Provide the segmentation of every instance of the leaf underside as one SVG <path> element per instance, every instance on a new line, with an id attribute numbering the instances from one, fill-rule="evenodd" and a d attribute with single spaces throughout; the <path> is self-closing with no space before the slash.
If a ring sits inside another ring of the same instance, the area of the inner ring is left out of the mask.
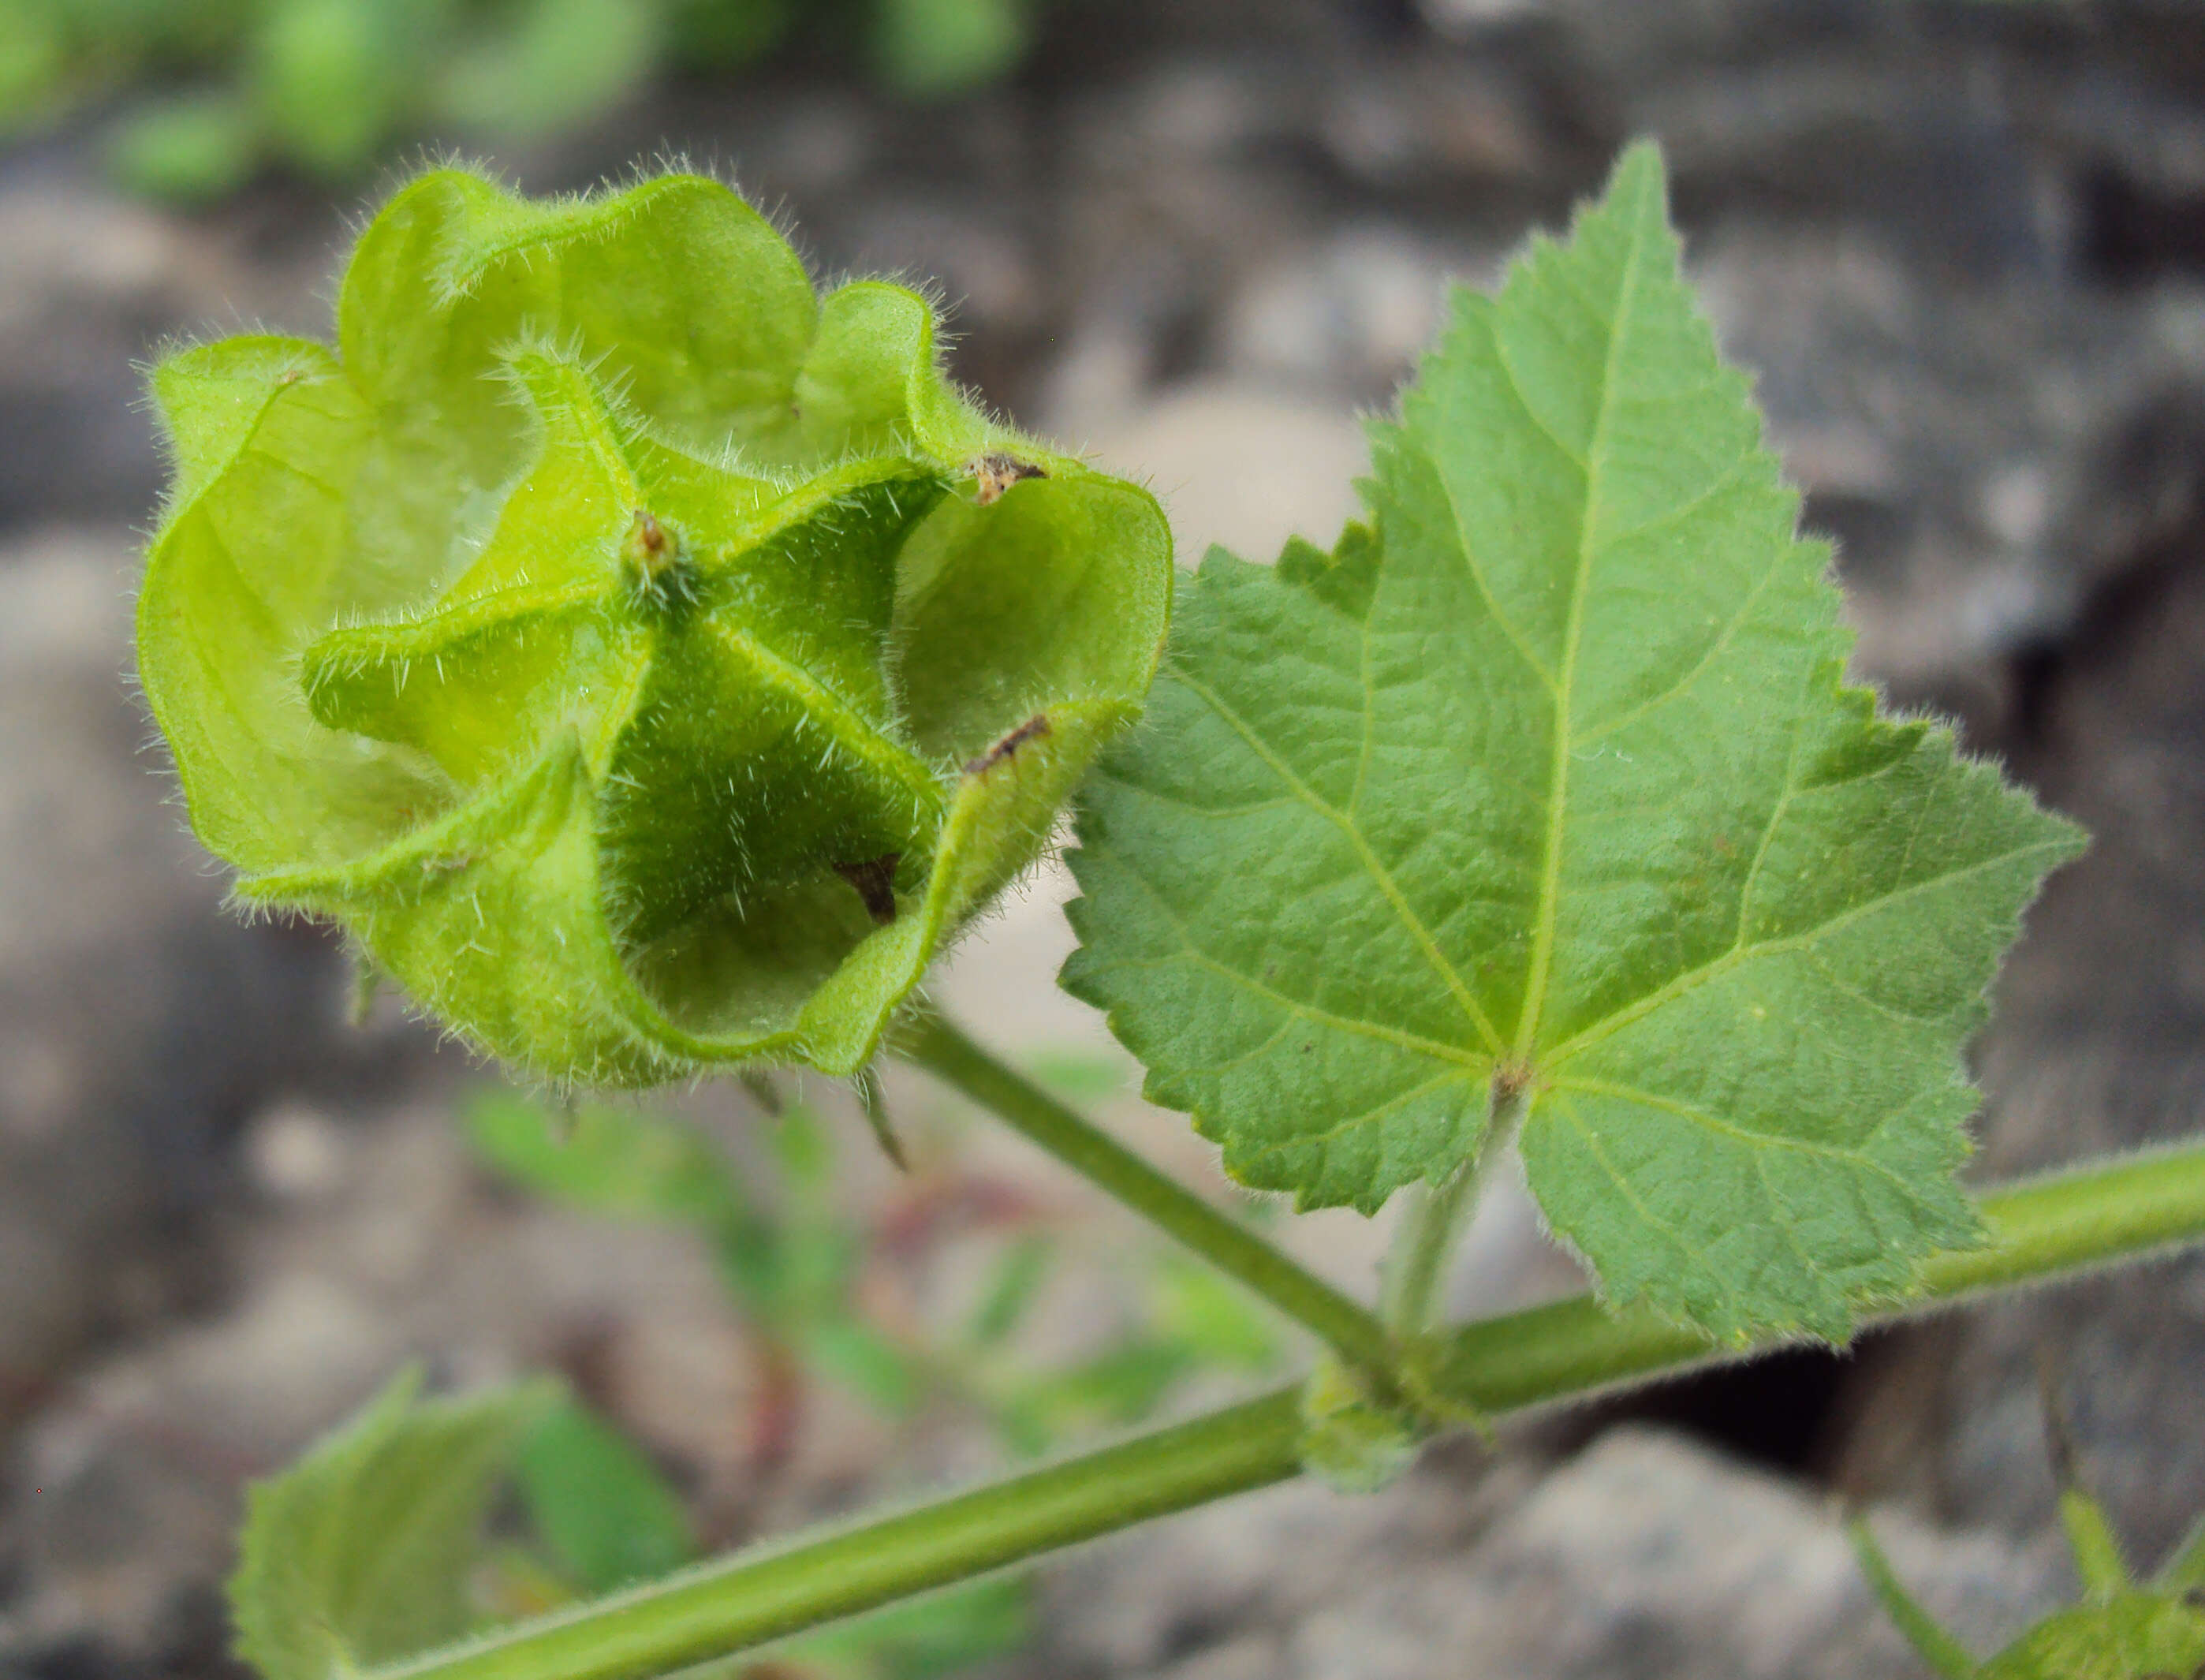
<path id="1" fill-rule="evenodd" d="M 1929 722 L 1886 719 L 1842 675 L 1850 645 L 1824 545 L 1797 537 L 1798 502 L 1762 443 L 1746 378 L 1724 365 L 1683 281 L 1658 153 L 1638 147 L 1563 244 L 1536 241 L 1496 298 L 1458 292 L 1448 327 L 1392 420 L 1373 425 L 1368 526 L 1351 526 L 1330 556 L 1298 541 L 1269 569 L 1214 551 L 1180 589 L 1173 649 L 1143 730 L 1107 757 L 1082 804 L 1073 919 L 1082 942 L 1062 976 L 1147 1065 L 1150 1097 L 1191 1112 L 1240 1180 L 1316 1205 L 1375 1209 L 1403 1183 L 1440 1177 L 1480 1149 L 1496 1091 L 1530 1093 L 1520 1141 L 1530 1183 L 1554 1229 L 1591 1260 L 1612 1300 L 1638 1298 L 1722 1338 L 1792 1328 L 1839 1338 L 1859 1305 L 1905 1292 L 1924 1252 L 1971 1242 L 1976 1225 L 1952 1177 L 1976 1099 L 1959 1060 L 1998 959 L 2042 876 L 2080 841 Z"/>

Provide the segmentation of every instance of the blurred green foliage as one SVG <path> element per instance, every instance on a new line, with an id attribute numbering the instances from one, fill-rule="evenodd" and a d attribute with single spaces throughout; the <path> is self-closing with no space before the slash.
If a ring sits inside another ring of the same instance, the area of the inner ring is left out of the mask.
<path id="1" fill-rule="evenodd" d="M 1282 1352 L 1269 1325 L 1231 1283 L 1187 1256 L 1138 1247 L 1127 1257 L 1132 1310 L 1085 1352 L 1053 1364 L 1037 1362 L 1021 1335 L 1037 1325 L 1062 1254 L 1033 1210 L 1001 1209 L 978 1220 L 997 1241 L 959 1324 L 932 1334 L 882 1310 L 866 1275 L 912 1239 L 871 1227 L 837 1197 L 835 1138 L 814 1109 L 792 1103 L 759 1129 L 758 1158 L 742 1165 L 686 1122 L 635 1107 L 591 1105 L 563 1113 L 508 1091 L 481 1097 L 467 1112 L 467 1134 L 483 1163 L 528 1191 L 587 1214 L 684 1226 L 706 1242 L 764 1370 L 779 1373 L 765 1430 L 785 1430 L 812 1382 L 832 1383 L 891 1421 L 945 1405 L 984 1420 L 1012 1454 L 1037 1456 L 1079 1432 L 1135 1425 L 1204 1373 L 1269 1370 Z M 569 1400 L 539 1423 L 517 1455 L 519 1492 L 542 1550 L 510 1549 L 497 1561 L 498 1597 L 511 1614 L 538 1611 L 680 1566 L 695 1548 L 682 1504 L 647 1457 L 603 1421 Z M 760 1673 L 813 1680 L 931 1680 L 1017 1648 L 1030 1631 L 1033 1605 L 1024 1577 L 989 1579 L 874 1613 L 709 1671 L 728 1680 Z M 1034 1072 L 1053 1083 L 1097 1092 L 1122 1081 L 1122 1069 L 1090 1057 L 1044 1057 Z M 944 1174 L 912 1183 L 912 1200 L 954 1202 L 975 1189 Z"/>
<path id="2" fill-rule="evenodd" d="M 667 1574 L 697 1558 L 698 1544 L 681 1497 L 648 1457 L 609 1424 L 570 1397 L 552 1407 L 521 1442 L 513 1463 L 520 1504 L 536 1546 L 511 1542 L 488 1552 L 475 1578 L 490 1612 L 479 1623 L 486 1629 L 513 1616 L 538 1613 Z M 937 1680 L 1018 1649 L 1031 1635 L 1032 1596 L 1024 1578 L 1013 1576 L 980 1581 L 878 1611 L 770 1648 L 690 1671 L 687 1680 Z"/>
<path id="3" fill-rule="evenodd" d="M 401 1660 L 431 1646 L 673 1571 L 692 1559 L 697 1547 L 681 1499 L 648 1457 L 553 1382 L 542 1379 L 425 1400 L 419 1367 L 404 1370 L 364 1409 L 279 1473 L 255 1482 L 230 1593 L 241 1654 L 268 1680 L 314 1680 L 359 1672 L 361 1664 Z M 998 1576 L 886 1608 L 754 1653 L 683 1671 L 688 1680 L 936 1680 L 1022 1645 L 1032 1625 L 1030 1593 L 1021 1579 Z M 500 1537 L 485 1544 L 484 1525 L 509 1477 L 527 1533 L 499 1522 Z"/>
<path id="4" fill-rule="evenodd" d="M 805 1379 L 829 1380 L 893 1420 L 945 1401 L 978 1412 L 1015 1452 L 1038 1453 L 1083 1428 L 1132 1425 L 1150 1414 L 1177 1385 L 1206 1370 L 1264 1371 L 1281 1352 L 1269 1326 L 1228 1281 L 1176 1252 L 1135 1250 L 1130 1321 L 1108 1345 L 1064 1365 L 1038 1368 L 1015 1344 L 1059 1265 L 1058 1245 L 1021 1217 L 1011 1216 L 962 1326 L 950 1333 L 925 1338 L 907 1325 L 884 1321 L 862 1286 L 877 1236 L 836 1199 L 834 1138 L 817 1112 L 793 1103 L 764 1131 L 765 1161 L 746 1178 L 711 1140 L 682 1121 L 635 1108 L 591 1105 L 562 1116 L 513 1093 L 482 1097 L 467 1111 L 467 1134 L 479 1158 L 503 1176 L 546 1198 L 590 1213 L 688 1226 L 708 1242 L 734 1307 L 767 1359 Z"/>
<path id="5" fill-rule="evenodd" d="M 272 164 L 335 186 L 357 181 L 393 146 L 428 139 L 492 143 L 532 140 L 596 119 L 663 73 L 720 73 L 745 67 L 800 33 L 847 45 L 888 86 L 913 98 L 946 98 L 985 83 L 1013 68 L 1025 51 L 1037 0 L 832 0 L 800 7 L 793 0 L 0 0 L 0 137 L 33 130 L 97 100 L 121 102 L 110 138 L 111 162 L 126 184 L 160 197 L 192 201 L 220 196 Z"/>
<path id="6" fill-rule="evenodd" d="M 521 1497 L 536 1530 L 565 1578 L 593 1594 L 669 1573 L 692 1559 L 697 1545 L 683 1503 L 641 1450 L 588 1409 L 569 1397 L 550 1410 L 520 1445 L 515 1469 Z"/>

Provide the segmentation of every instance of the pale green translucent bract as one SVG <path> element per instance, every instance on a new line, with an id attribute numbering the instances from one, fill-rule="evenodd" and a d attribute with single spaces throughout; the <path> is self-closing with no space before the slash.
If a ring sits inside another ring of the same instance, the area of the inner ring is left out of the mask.
<path id="1" fill-rule="evenodd" d="M 1328 555 L 1297 542 L 1273 569 L 1213 551 L 1182 592 L 1173 658 L 1142 730 L 1105 758 L 1079 818 L 1078 950 L 1063 976 L 1147 1065 L 1149 1095 L 1191 1113 L 1242 1180 L 1314 1204 L 1375 1208 L 1404 1183 L 1442 1178 L 1480 1150 L 1496 1099 L 1523 1093 L 1522 1161 L 1547 1219 L 1596 1266 L 1605 1290 L 1727 1338 L 1796 1329 L 1839 1339 L 1861 1305 L 1905 1294 L 1926 1252 L 1971 1242 L 1976 1227 L 1953 1177 L 1975 1100 L 1959 1056 L 2022 908 L 2079 837 L 1926 722 L 1887 720 L 1842 675 L 1850 646 L 1824 546 L 1797 537 L 1798 503 L 1764 447 L 1745 378 L 1723 365 L 1681 274 L 1656 152 L 1636 148 L 1565 244 L 1536 241 L 1494 299 L 1464 293 L 1395 419 L 1374 426 L 1370 515 Z"/>
<path id="2" fill-rule="evenodd" d="M 1170 538 L 1152 497 L 989 421 L 942 377 L 930 307 L 905 288 L 859 281 L 818 295 L 785 239 L 724 185 L 677 174 L 606 196 L 532 203 L 467 171 L 443 170 L 399 191 L 361 235 L 338 297 L 336 345 L 251 336 L 179 352 L 156 367 L 152 384 L 173 443 L 175 484 L 151 552 L 139 613 L 140 670 L 204 843 L 236 867 L 239 899 L 336 917 L 380 967 L 468 1040 L 546 1078 L 631 1086 L 755 1058 L 849 1073 L 863 1064 L 941 944 L 1034 858 L 1098 748 L 1138 712 L 1170 611 Z"/>

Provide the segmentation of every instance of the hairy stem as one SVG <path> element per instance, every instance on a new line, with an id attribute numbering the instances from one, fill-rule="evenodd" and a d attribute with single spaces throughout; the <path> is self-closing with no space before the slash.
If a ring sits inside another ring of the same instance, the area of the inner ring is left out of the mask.
<path id="1" fill-rule="evenodd" d="M 1299 1386 L 884 1519 L 720 1560 L 609 1599 L 375 1672 L 375 1680 L 638 1680 L 984 1573 L 1079 1540 L 1293 1476 L 1299 1468 Z M 1878 1321 L 1936 1310 L 1992 1290 L 2039 1284 L 2205 1241 L 2205 1141 L 2063 1172 L 1985 1195 L 1980 1203 L 1990 1239 L 1982 1248 L 1938 1256 L 1924 1267 L 1924 1294 Z M 1752 1356 L 1762 1349 L 1716 1347 L 1640 1311 L 1610 1316 L 1588 1296 L 1466 1326 L 1454 1334 L 1435 1373 L 1448 1396 L 1488 1415 L 1584 1395 L 1654 1374 Z"/>
<path id="2" fill-rule="evenodd" d="M 996 1568 L 1126 1524 L 1282 1480 L 1299 1471 L 1299 1404 L 1291 1391 L 1242 1404 L 1097 1452 L 884 1519 L 686 1572 L 479 1641 L 376 1672 L 376 1680 L 642 1680 Z"/>
<path id="3" fill-rule="evenodd" d="M 1401 1193 L 1406 1202 L 1382 1267 L 1382 1318 L 1392 1334 L 1406 1341 L 1431 1329 L 1447 1268 L 1475 1201 L 1480 1180 L 1477 1159 L 1464 1162 L 1436 1185 L 1418 1183 Z"/>
<path id="4" fill-rule="evenodd" d="M 1382 1316 L 1389 1331 L 1402 1343 L 1421 1336 L 1433 1327 L 1448 1266 L 1477 1204 L 1485 1165 L 1519 1125 L 1528 1105 L 1525 1093 L 1496 1085 L 1490 1103 L 1488 1123 L 1478 1150 L 1437 1185 L 1415 1184 L 1403 1194 L 1410 1199 L 1385 1263 Z"/>
<path id="5" fill-rule="evenodd" d="M 1391 1368 L 1394 1351 L 1385 1328 L 1369 1311 L 1290 1259 L 1269 1242 L 1116 1142 L 1085 1119 L 1008 1068 L 939 1015 L 928 1015 L 896 1041 L 893 1048 L 1005 1120 L 1034 1142 L 1322 1338 L 1348 1363 L 1383 1374 Z"/>

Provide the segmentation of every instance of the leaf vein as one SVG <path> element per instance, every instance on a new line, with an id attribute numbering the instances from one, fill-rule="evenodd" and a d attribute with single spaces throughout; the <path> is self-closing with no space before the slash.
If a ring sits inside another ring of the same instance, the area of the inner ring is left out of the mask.
<path id="1" fill-rule="evenodd" d="M 1205 954 L 1186 938 L 1186 931 L 1167 908 L 1163 914 L 1182 930 L 1183 951 L 1166 957 L 1120 959 L 1111 967 L 1137 970 L 1167 968 L 1185 961 L 1221 977 L 1308 1023 L 1371 1039 L 1435 1059 L 1450 1062 L 1482 1075 L 1490 1071 L 1490 1061 L 1452 1045 L 1405 1030 L 1335 1012 L 1292 997 Z"/>
<path id="2" fill-rule="evenodd" d="M 1492 343 L 1495 363 L 1502 372 L 1511 394 L 1531 425 L 1560 456 L 1590 480 L 1593 471 L 1592 450 L 1580 451 L 1561 438 L 1534 405 L 1498 331 L 1492 332 Z M 1598 315 L 1587 305 L 1588 313 Z"/>
<path id="3" fill-rule="evenodd" d="M 1663 691 L 1625 710 L 1613 718 L 1576 736 L 1571 745 L 1578 749 L 1625 728 L 1685 694 L 1727 652 L 1737 634 L 1752 614 L 1770 582 L 1791 557 L 1791 544 L 1783 545 L 1702 658 L 1690 670 Z"/>
<path id="4" fill-rule="evenodd" d="M 1784 784 L 1757 840 L 1755 851 L 1739 891 L 1738 918 L 1733 934 L 1733 950 L 1746 944 L 1752 906 L 1765 861 L 1798 789 L 1798 770 L 1799 730 L 1795 724 L 1791 750 L 1786 761 Z"/>
<path id="5" fill-rule="evenodd" d="M 1490 620 L 1514 651 L 1551 694 L 1555 689 L 1555 678 L 1501 605 L 1482 568 L 1455 491 L 1441 471 L 1436 459 L 1430 461 L 1435 478 L 1438 480 L 1454 529 L 1456 546 L 1462 557 L 1466 575 L 1484 605 Z"/>
<path id="6" fill-rule="evenodd" d="M 1647 1091 L 1623 1081 L 1579 1077 L 1554 1080 L 1554 1088 L 1626 1101 L 1675 1116 L 1753 1148 L 1782 1148 L 1841 1161 L 1887 1179 L 1912 1201 L 1915 1194 L 1900 1175 L 1859 1150 L 1777 1133 L 1765 1133 L 1745 1127 L 1692 1104 Z M 1877 1132 L 1887 1122 L 1878 1123 Z"/>
<path id="7" fill-rule="evenodd" d="M 1446 1073 L 1434 1076 L 1370 1109 L 1346 1117 L 1314 1133 L 1305 1133 L 1261 1146 L 1239 1157 L 1239 1165 L 1245 1166 L 1278 1156 L 1297 1147 L 1322 1147 L 1349 1129 L 1370 1125 L 1390 1113 L 1449 1083 L 1463 1080 L 1462 1073 Z"/>
<path id="8" fill-rule="evenodd" d="M 2056 838 L 2018 847 L 1865 900 L 1810 928 L 1782 938 L 1737 946 L 1720 956 L 1673 979 L 1655 992 L 1588 1027 L 1546 1052 L 1547 1065 L 1556 1067 L 1683 995 L 1751 960 L 1807 949 L 1823 937 L 1917 895 L 1947 886 L 2000 866 L 2045 855 L 2061 855 L 2069 849 L 2063 838 Z"/>
<path id="9" fill-rule="evenodd" d="M 1542 873 L 1532 947 L 1515 1045 L 1518 1058 L 1528 1057 L 1536 1040 L 1552 963 L 1560 893 L 1563 833 L 1568 793 L 1572 694 L 1583 636 L 1584 598 L 1592 567 L 1599 503 L 1597 468 L 1604 453 L 1613 415 L 1625 328 L 1635 292 L 1643 229 L 1634 223 L 1618 288 L 1613 319 L 1608 321 L 1599 396 L 1584 465 L 1585 491 L 1569 602 L 1563 663 L 1556 688 Z M 1495 334 L 1499 359 L 1513 384 L 1516 378 Z"/>
<path id="10" fill-rule="evenodd" d="M 1480 1037 L 1496 1055 L 1501 1041 L 1480 1007 L 1353 819 L 1325 801 L 1275 754 L 1213 688 L 1189 672 L 1182 671 L 1178 680 L 1215 712 L 1303 804 L 1335 825 L 1349 842 L 1363 867 Z"/>
<path id="11" fill-rule="evenodd" d="M 1555 1105 L 1570 1124 L 1577 1130 L 1597 1165 L 1606 1172 L 1626 1201 L 1648 1223 L 1669 1236 L 1689 1258 L 1704 1266 L 1709 1263 L 1703 1249 L 1647 1204 L 1627 1174 L 1614 1163 L 1596 1134 L 1566 1100 Z"/>

